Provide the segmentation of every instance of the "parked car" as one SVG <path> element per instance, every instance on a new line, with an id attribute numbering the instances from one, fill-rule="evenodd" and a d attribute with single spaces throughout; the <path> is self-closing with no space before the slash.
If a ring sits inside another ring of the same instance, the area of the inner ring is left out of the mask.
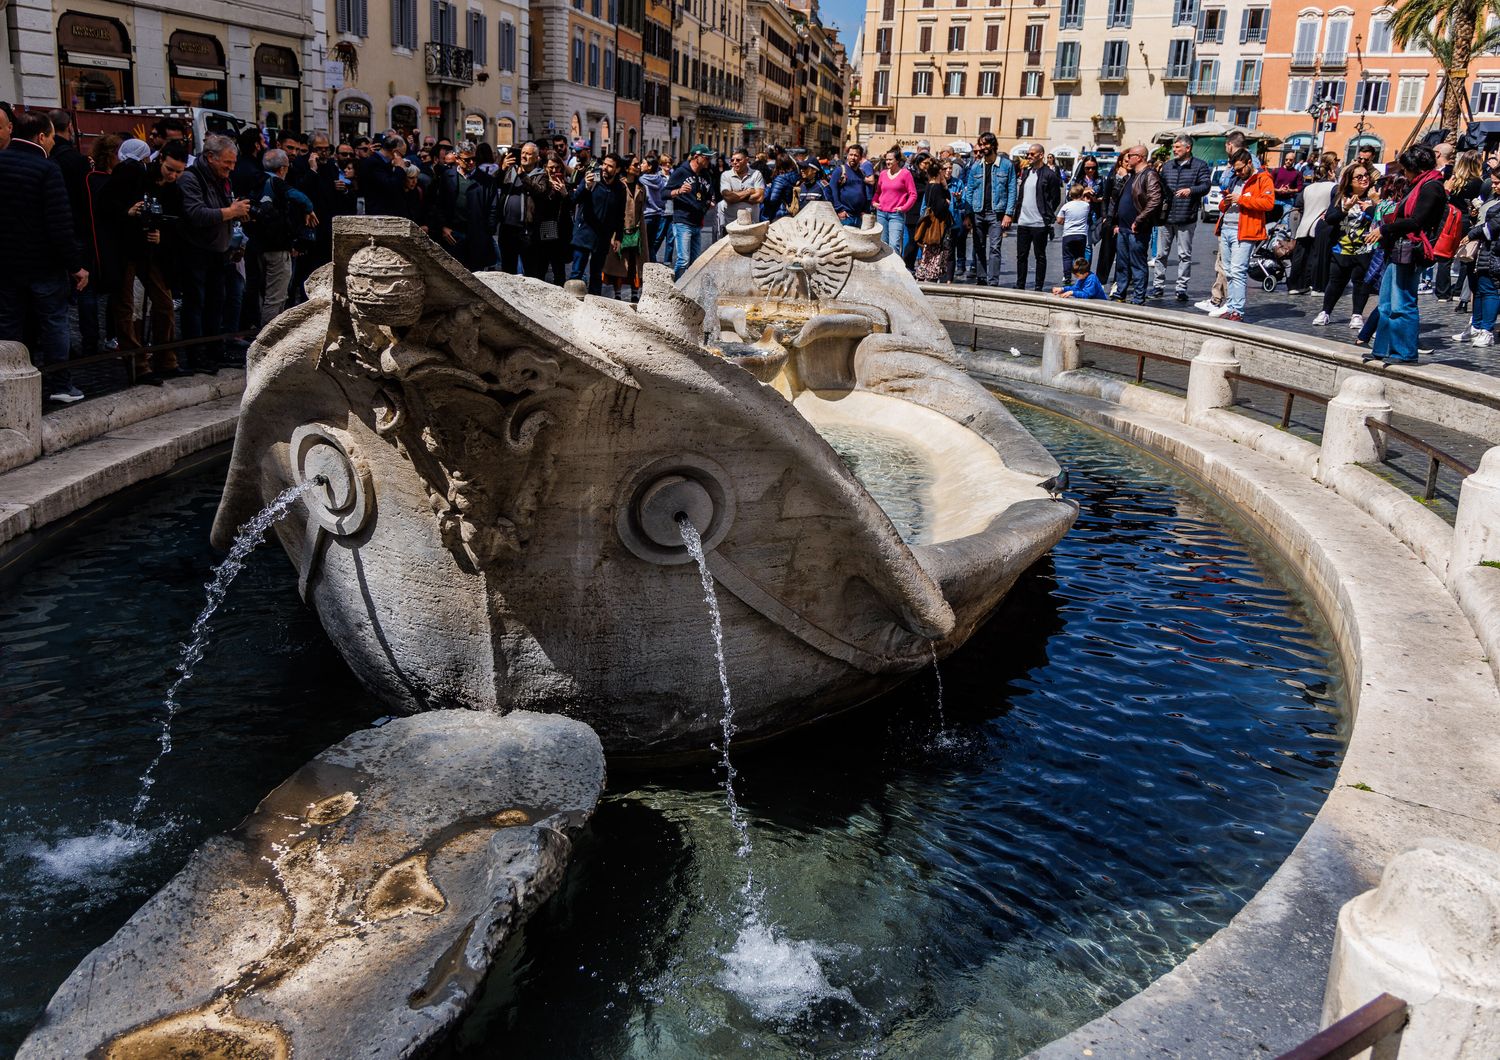
<path id="1" fill-rule="evenodd" d="M 1215 222 L 1219 214 L 1222 196 L 1221 183 L 1222 178 L 1228 167 L 1227 162 L 1213 167 L 1211 178 L 1211 186 L 1201 205 L 1201 220 L 1207 223 Z"/>
<path id="2" fill-rule="evenodd" d="M 233 137 L 248 123 L 231 113 L 213 109 L 174 105 L 142 105 L 113 107 L 96 111 L 78 110 L 74 115 L 80 137 L 80 149 L 86 150 L 94 138 L 100 135 L 111 134 L 144 139 L 154 121 L 162 117 L 175 117 L 187 123 L 191 129 L 192 147 L 195 152 L 207 134 L 221 133 Z"/>

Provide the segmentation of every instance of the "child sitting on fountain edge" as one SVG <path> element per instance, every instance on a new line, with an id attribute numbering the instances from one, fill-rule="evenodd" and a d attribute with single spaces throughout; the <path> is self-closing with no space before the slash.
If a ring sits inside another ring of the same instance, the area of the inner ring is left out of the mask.
<path id="1" fill-rule="evenodd" d="M 1092 274 L 1088 260 L 1082 257 L 1074 258 L 1072 266 L 1073 283 L 1065 287 L 1053 287 L 1052 292 L 1056 296 L 1084 299 L 1107 299 L 1106 293 L 1096 276 Z"/>

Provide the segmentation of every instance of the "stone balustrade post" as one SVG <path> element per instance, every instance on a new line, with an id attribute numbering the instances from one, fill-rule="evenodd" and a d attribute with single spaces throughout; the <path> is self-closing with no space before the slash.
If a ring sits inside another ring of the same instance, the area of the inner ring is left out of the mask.
<path id="1" fill-rule="evenodd" d="M 1062 373 L 1078 369 L 1081 365 L 1080 349 L 1084 334 L 1079 316 L 1075 312 L 1055 311 L 1050 314 L 1047 328 L 1045 332 L 1042 356 L 1042 380 L 1049 383 Z"/>
<path id="2" fill-rule="evenodd" d="M 1374 375 L 1360 374 L 1347 377 L 1327 406 L 1319 460 L 1319 478 L 1324 478 L 1336 468 L 1353 463 L 1375 464 L 1383 460 L 1386 452 L 1386 437 L 1366 424 L 1370 418 L 1389 424 L 1393 408 L 1386 399 L 1384 382 Z"/>
<path id="3" fill-rule="evenodd" d="M 1455 577 L 1464 570 L 1486 561 L 1500 562 L 1500 445 L 1489 449 L 1484 455 L 1477 470 L 1463 481 L 1454 529 L 1452 557 L 1450 563 L 1450 577 Z"/>
<path id="4" fill-rule="evenodd" d="M 1325 1028 L 1386 992 L 1410 1004 L 1411 1016 L 1400 1043 L 1400 1055 L 1432 1060 L 1482 1060 L 1500 1056 L 1500 962 L 1495 959 L 1496 938 L 1500 938 L 1500 853 L 1458 840 L 1430 838 L 1390 859 L 1377 887 L 1348 901 L 1339 912 L 1322 1017 Z"/>
<path id="5" fill-rule="evenodd" d="M 30 462 L 40 456 L 42 448 L 42 375 L 32 364 L 27 347 L 19 342 L 0 341 L 0 472 Z"/>
<path id="6" fill-rule="evenodd" d="M 1201 351 L 1191 360 L 1186 400 L 1186 421 L 1191 423 L 1205 412 L 1215 409 L 1231 407 L 1235 401 L 1235 385 L 1229 374 L 1238 371 L 1240 364 L 1235 354 L 1234 342 L 1223 339 L 1209 339 L 1204 342 Z"/>

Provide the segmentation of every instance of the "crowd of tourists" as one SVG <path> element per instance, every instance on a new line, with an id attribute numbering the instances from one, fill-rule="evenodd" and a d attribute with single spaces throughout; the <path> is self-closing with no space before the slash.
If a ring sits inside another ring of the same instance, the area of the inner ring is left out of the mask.
<path id="1" fill-rule="evenodd" d="M 102 135 L 82 154 L 64 111 L 17 113 L 0 103 L 0 176 L 9 192 L 0 201 L 0 339 L 23 339 L 48 369 L 48 397 L 64 403 L 82 398 L 66 370 L 75 316 L 83 355 L 134 350 L 134 378 L 145 383 L 240 363 L 254 330 L 304 297 L 307 277 L 331 258 L 333 219 L 352 213 L 409 218 L 471 270 L 503 270 L 559 284 L 578 279 L 594 294 L 636 300 L 644 262 L 668 263 L 678 277 L 737 219 L 774 220 L 826 201 L 846 225 L 873 224 L 920 281 L 998 285 L 1006 237 L 1015 237 L 1015 287 L 1140 304 L 1166 295 L 1167 267 L 1175 261 L 1175 299 L 1187 303 L 1199 216 L 1217 178 L 1186 136 L 1156 153 L 1137 145 L 1108 160 L 1086 155 L 1071 171 L 1038 144 L 1004 155 L 993 133 L 933 152 L 927 142 L 871 160 L 857 143 L 836 160 L 793 147 L 737 150 L 724 157 L 698 144 L 678 160 L 661 153 L 594 156 L 587 141 L 559 138 L 505 147 L 396 132 L 334 144 L 328 135 L 246 127 L 236 138 L 213 134 L 194 145 L 189 127 L 172 117 L 155 120 L 145 140 Z M 1244 320 L 1252 261 L 1282 257 L 1292 293 L 1322 295 L 1318 325 L 1329 324 L 1346 290 L 1351 292 L 1350 328 L 1385 361 L 1415 360 L 1419 294 L 1426 275 L 1437 297 L 1471 310 L 1470 326 L 1455 339 L 1488 345 L 1500 304 L 1500 226 L 1485 211 L 1500 193 L 1500 161 L 1416 146 L 1382 168 L 1365 152 L 1345 167 L 1334 156 L 1271 168 L 1232 133 L 1221 177 L 1213 294 L 1198 307 L 1227 321 Z M 1455 259 L 1443 236 L 1456 210 L 1469 237 Z M 1054 284 L 1049 282 L 1051 243 L 1061 243 Z"/>

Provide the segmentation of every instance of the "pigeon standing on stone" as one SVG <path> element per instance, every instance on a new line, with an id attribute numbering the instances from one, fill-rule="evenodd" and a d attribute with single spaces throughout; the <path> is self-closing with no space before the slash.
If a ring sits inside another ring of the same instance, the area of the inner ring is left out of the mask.
<path id="1" fill-rule="evenodd" d="M 1060 500 L 1064 492 L 1069 488 L 1069 472 L 1065 469 L 1054 476 L 1048 478 L 1037 484 L 1041 488 L 1045 489 L 1053 500 Z"/>

